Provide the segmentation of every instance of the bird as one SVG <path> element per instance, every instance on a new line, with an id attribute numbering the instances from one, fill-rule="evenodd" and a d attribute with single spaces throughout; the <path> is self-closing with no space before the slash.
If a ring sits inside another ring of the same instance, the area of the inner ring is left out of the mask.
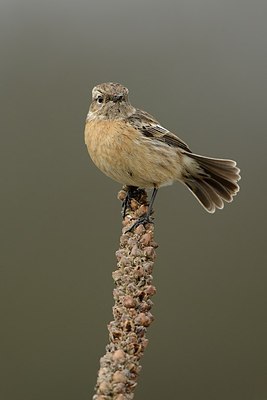
<path id="1" fill-rule="evenodd" d="M 95 86 L 92 90 L 92 99 L 86 119 L 85 130 L 85 142 L 90 156 L 95 165 L 106 175 L 116 181 L 128 187 L 127 202 L 136 188 L 153 190 L 147 214 L 140 218 L 135 226 L 141 223 L 149 222 L 153 204 L 159 188 L 179 182 L 185 185 L 207 212 L 213 213 L 218 209 L 223 209 L 225 202 L 230 203 L 239 190 L 240 171 L 235 161 L 229 159 L 213 158 L 194 153 L 185 142 L 175 134 L 164 127 L 150 114 L 131 105 L 129 98 L 129 90 L 120 83 L 106 82 Z"/>

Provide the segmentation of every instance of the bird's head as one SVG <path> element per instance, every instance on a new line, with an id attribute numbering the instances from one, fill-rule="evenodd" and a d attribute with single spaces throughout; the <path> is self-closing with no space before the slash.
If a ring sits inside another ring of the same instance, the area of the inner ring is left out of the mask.
<path id="1" fill-rule="evenodd" d="M 92 91 L 92 102 L 90 106 L 89 113 L 89 118 L 114 119 L 121 119 L 126 117 L 133 113 L 134 108 L 131 105 L 128 98 L 128 94 L 129 92 L 127 88 L 118 83 L 113 83 L 109 82 L 100 84 L 94 87 Z"/>

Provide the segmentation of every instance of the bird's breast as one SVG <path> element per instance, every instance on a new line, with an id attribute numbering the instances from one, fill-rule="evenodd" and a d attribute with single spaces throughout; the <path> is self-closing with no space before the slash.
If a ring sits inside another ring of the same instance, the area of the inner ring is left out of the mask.
<path id="1" fill-rule="evenodd" d="M 155 139 L 146 137 L 135 127 L 123 120 L 95 120 L 87 121 L 85 132 L 85 141 L 90 155 L 93 161 L 101 171 L 113 179 L 123 184 L 147 188 L 170 184 L 175 180 L 179 179 L 181 172 L 180 157 L 176 149 Z"/>
<path id="2" fill-rule="evenodd" d="M 93 161 L 100 170 L 115 180 L 124 184 L 127 177 L 131 178 L 131 172 L 129 169 L 129 159 L 133 153 L 133 142 L 137 136 L 134 128 L 119 120 L 93 120 L 87 122 L 85 130 L 85 141 L 90 155 Z"/>

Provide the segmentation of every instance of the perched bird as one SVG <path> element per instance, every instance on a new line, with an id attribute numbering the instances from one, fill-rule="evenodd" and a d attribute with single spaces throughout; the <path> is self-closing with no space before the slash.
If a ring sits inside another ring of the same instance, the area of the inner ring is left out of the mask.
<path id="1" fill-rule="evenodd" d="M 193 153 L 185 142 L 160 124 L 153 116 L 131 105 L 128 98 L 129 89 L 117 83 L 103 83 L 94 87 L 92 91 L 92 100 L 86 120 L 85 133 L 85 140 L 90 156 L 97 167 L 108 176 L 118 182 L 129 187 L 129 196 L 133 188 L 154 188 L 148 212 L 139 222 L 148 221 L 156 194 L 159 187 L 171 184 L 175 182 L 180 182 L 187 186 L 203 207 L 210 213 L 214 213 L 216 209 L 222 209 L 225 202 L 231 202 L 239 189 L 237 182 L 240 178 L 239 171 L 234 160 L 211 158 Z"/>

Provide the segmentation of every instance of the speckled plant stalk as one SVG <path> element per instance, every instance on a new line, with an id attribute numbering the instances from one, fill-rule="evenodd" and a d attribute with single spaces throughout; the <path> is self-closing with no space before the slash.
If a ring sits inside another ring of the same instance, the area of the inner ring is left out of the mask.
<path id="1" fill-rule="evenodd" d="M 138 218 L 147 211 L 147 193 L 143 190 L 138 190 L 131 201 L 124 220 L 119 249 L 116 253 L 117 261 L 117 268 L 113 273 L 113 278 L 116 286 L 113 293 L 115 303 L 113 309 L 114 320 L 108 324 L 109 336 L 109 343 L 106 347 L 106 354 L 101 358 L 96 387 L 96 393 L 92 400 L 124 400 L 133 399 L 138 376 L 141 369 L 140 361 L 148 342 L 146 336 L 147 328 L 153 322 L 153 317 L 150 311 L 153 304 L 150 298 L 155 294 L 156 290 L 152 283 L 152 273 L 155 256 L 155 249 L 157 245 L 153 240 L 154 227 L 152 223 L 137 226 L 133 232 L 126 232 Z M 127 191 L 121 190 L 118 196 L 119 200 L 124 200 Z"/>

